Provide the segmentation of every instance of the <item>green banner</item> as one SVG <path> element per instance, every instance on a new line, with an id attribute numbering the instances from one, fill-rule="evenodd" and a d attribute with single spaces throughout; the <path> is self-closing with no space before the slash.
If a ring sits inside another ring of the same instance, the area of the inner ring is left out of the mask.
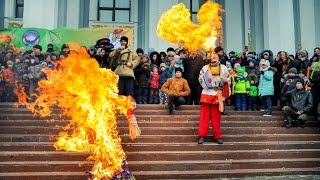
<path id="1" fill-rule="evenodd" d="M 28 50 L 32 49 L 33 46 L 37 44 L 41 45 L 44 51 L 46 50 L 47 44 L 52 43 L 55 51 L 59 51 L 62 45 L 71 42 L 75 42 L 80 45 L 88 47 L 95 44 L 98 39 L 103 38 L 109 38 L 116 47 L 119 43 L 119 41 L 121 36 L 127 36 L 129 39 L 129 43 L 133 48 L 133 27 L 100 27 L 98 28 L 86 28 L 76 29 L 62 28 L 51 30 L 44 29 L 38 28 L 24 28 L 8 29 L 0 30 L 0 34 L 6 35 L 10 34 L 13 38 L 11 42 L 15 47 L 19 48 L 24 47 Z"/>

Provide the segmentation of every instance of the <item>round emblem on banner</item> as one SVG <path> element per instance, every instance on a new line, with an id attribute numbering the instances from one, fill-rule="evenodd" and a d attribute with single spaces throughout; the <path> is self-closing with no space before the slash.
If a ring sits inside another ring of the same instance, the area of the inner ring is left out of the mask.
<path id="1" fill-rule="evenodd" d="M 33 46 L 37 44 L 40 40 L 40 35 L 37 31 L 33 30 L 29 30 L 27 31 L 23 34 L 22 39 L 23 43 L 27 46 Z"/>

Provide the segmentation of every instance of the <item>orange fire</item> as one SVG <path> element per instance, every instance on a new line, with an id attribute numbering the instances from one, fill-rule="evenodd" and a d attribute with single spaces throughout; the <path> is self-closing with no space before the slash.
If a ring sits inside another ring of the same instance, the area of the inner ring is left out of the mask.
<path id="1" fill-rule="evenodd" d="M 12 35 L 8 35 L 0 34 L 0 43 L 10 43 L 12 40 L 13 36 Z"/>
<path id="2" fill-rule="evenodd" d="M 91 173 L 94 175 L 95 179 L 110 178 L 114 172 L 118 170 L 126 156 L 121 146 L 121 140 L 118 134 L 116 120 L 117 111 L 124 114 L 130 109 L 132 104 L 129 98 L 118 95 L 118 91 L 117 82 L 119 77 L 110 70 L 100 68 L 96 60 L 89 57 L 85 49 L 74 44 L 70 44 L 71 54 L 65 59 L 61 61 L 57 69 L 53 70 L 47 69 L 44 70 L 47 75 L 47 80 L 43 80 L 39 82 L 39 95 L 34 103 L 26 103 L 27 107 L 33 112 L 42 116 L 50 116 L 52 107 L 58 107 L 64 111 L 63 114 L 71 118 L 70 122 L 59 135 L 58 141 L 54 144 L 56 150 L 61 150 L 81 152 L 90 152 L 90 156 L 86 159 L 95 161 L 93 168 Z M 23 103 L 26 97 L 25 93 L 19 93 L 19 101 Z"/>
<path id="3" fill-rule="evenodd" d="M 197 14 L 197 18 L 200 24 L 194 24 L 191 20 L 191 15 L 189 10 L 185 7 L 183 3 L 174 6 L 163 14 L 158 22 L 157 31 L 158 36 L 174 44 L 180 44 L 191 52 L 196 50 L 202 48 L 208 51 L 214 49 L 217 38 L 221 38 L 222 34 L 222 18 L 220 15 L 223 11 L 222 7 L 218 3 L 214 3 L 210 1 L 208 1 L 202 5 Z"/>

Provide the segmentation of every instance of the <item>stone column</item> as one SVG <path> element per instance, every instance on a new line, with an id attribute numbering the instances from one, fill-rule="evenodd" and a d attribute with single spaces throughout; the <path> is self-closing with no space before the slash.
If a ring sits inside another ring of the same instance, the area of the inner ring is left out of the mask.
<path id="1" fill-rule="evenodd" d="M 264 48 L 272 50 L 275 54 L 279 51 L 284 50 L 290 53 L 295 53 L 296 46 L 295 45 L 294 27 L 293 4 L 293 0 L 264 0 L 263 3 L 264 38 Z"/>
<path id="2" fill-rule="evenodd" d="M 250 21 L 251 41 L 251 48 L 258 53 L 264 50 L 264 32 L 263 27 L 264 29 L 263 18 L 263 0 L 250 0 Z"/>
<path id="3" fill-rule="evenodd" d="M 80 9 L 80 0 L 68 0 L 67 3 L 67 9 L 66 22 L 66 26 L 69 28 L 77 28 L 79 27 Z"/>
<path id="4" fill-rule="evenodd" d="M 313 50 L 316 46 L 315 18 L 316 20 L 314 9 L 314 0 L 299 0 L 300 12 L 299 16 L 300 18 L 300 22 L 301 42 L 302 49 L 307 50 L 309 54 L 309 56 L 312 56 L 313 54 Z"/>
<path id="5" fill-rule="evenodd" d="M 24 0 L 24 4 L 23 23 L 23 27 L 29 28 L 33 27 L 38 28 L 52 29 L 57 28 L 58 20 L 58 0 Z"/>
<path id="6" fill-rule="evenodd" d="M 178 5 L 178 0 L 173 0 L 164 2 L 163 0 L 153 0 L 149 2 L 149 7 L 146 7 L 146 16 L 149 16 L 149 22 L 147 23 L 149 26 L 149 35 L 147 39 L 145 40 L 149 42 L 149 48 L 153 48 L 157 51 L 165 51 L 169 47 L 175 46 L 166 41 L 161 39 L 157 36 L 157 25 L 160 18 L 163 13 L 168 10 L 174 5 Z M 148 52 L 148 49 L 144 50 Z"/>
<path id="7" fill-rule="evenodd" d="M 243 22 L 243 10 L 242 12 L 243 5 L 243 1 L 241 0 L 226 0 L 225 3 L 225 25 L 224 29 L 225 34 L 223 36 L 225 44 L 224 45 L 225 52 L 236 51 L 243 51 L 245 42 L 244 38 L 244 26 L 245 26 Z"/>

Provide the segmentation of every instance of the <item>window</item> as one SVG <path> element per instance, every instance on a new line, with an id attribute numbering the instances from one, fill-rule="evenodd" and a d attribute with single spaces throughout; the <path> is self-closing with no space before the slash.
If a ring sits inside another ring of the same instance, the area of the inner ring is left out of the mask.
<path id="1" fill-rule="evenodd" d="M 15 11 L 15 17 L 18 18 L 23 18 L 24 1 L 25 0 L 16 0 L 15 3 L 15 8 L 16 6 Z"/>
<path id="2" fill-rule="evenodd" d="M 206 1 L 204 0 L 180 0 L 180 2 L 184 4 L 190 11 L 192 20 L 194 23 L 198 23 L 197 17 L 197 13 L 202 4 Z"/>
<path id="3" fill-rule="evenodd" d="M 99 21 L 108 22 L 116 21 L 117 22 L 130 22 L 131 18 L 131 0 L 99 0 L 98 3 L 98 19 Z"/>

